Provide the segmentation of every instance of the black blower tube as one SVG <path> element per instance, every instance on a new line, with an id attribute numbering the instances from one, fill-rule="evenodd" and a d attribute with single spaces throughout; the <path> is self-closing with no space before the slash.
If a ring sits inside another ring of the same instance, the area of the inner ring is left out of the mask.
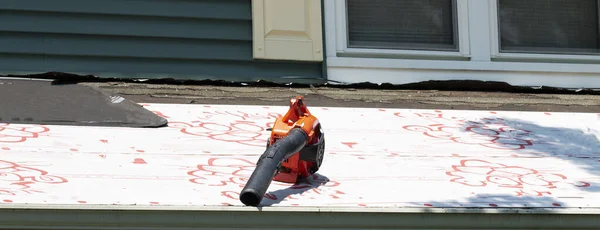
<path id="1" fill-rule="evenodd" d="M 280 166 L 283 161 L 301 150 L 305 145 L 308 140 L 308 136 L 305 131 L 299 128 L 294 128 L 289 131 L 287 135 L 267 148 L 258 160 L 256 167 L 250 177 L 240 194 L 240 198 L 241 202 L 248 206 L 258 206 L 261 202 L 274 177 L 278 171 Z"/>

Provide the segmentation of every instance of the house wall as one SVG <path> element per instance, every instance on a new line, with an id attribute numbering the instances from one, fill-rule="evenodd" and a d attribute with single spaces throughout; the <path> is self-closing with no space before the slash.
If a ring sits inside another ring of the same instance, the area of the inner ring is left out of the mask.
<path id="1" fill-rule="evenodd" d="M 206 0 L 184 1 L 162 0 L 101 0 L 90 1 L 68 0 L 2 0 L 0 7 L 0 74 L 31 73 L 54 71 L 97 75 L 101 77 L 123 77 L 156 78 L 169 77 L 191 79 L 253 80 L 260 79 L 285 82 L 312 81 L 323 78 L 322 62 L 271 61 L 253 59 L 252 34 L 252 15 L 251 0 Z"/>
<path id="2" fill-rule="evenodd" d="M 600 88 L 600 55 L 522 54 L 498 53 L 498 36 L 496 0 L 457 0 L 456 8 L 458 41 L 460 50 L 454 52 L 390 49 L 348 48 L 347 35 L 346 0 L 324 0 L 324 8 L 327 72 L 328 80 L 350 83 L 363 82 L 400 84 L 431 80 L 478 80 L 507 82 L 514 85 L 531 86 L 548 86 L 578 88 Z"/>

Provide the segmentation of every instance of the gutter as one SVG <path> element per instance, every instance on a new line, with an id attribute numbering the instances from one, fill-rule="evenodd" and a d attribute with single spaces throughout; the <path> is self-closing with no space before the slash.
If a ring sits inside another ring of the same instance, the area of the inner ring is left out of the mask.
<path id="1" fill-rule="evenodd" d="M 150 230 L 217 229 L 346 229 L 511 229 L 600 229 L 600 209 L 594 208 L 434 208 L 360 208 L 340 207 L 336 208 L 312 207 L 264 207 L 260 208 L 229 206 L 204 207 L 192 206 L 158 206 L 72 205 L 21 205 L 7 204 L 0 207 L 0 229 L 138 229 Z"/>

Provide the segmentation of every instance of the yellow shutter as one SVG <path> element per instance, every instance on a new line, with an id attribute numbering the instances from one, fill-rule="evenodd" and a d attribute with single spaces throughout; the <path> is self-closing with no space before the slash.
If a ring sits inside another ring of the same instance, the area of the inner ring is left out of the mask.
<path id="1" fill-rule="evenodd" d="M 321 16 L 321 0 L 252 0 L 253 16 L 253 38 L 254 58 L 259 59 L 286 60 L 311 61 L 323 61 L 323 46 Z"/>

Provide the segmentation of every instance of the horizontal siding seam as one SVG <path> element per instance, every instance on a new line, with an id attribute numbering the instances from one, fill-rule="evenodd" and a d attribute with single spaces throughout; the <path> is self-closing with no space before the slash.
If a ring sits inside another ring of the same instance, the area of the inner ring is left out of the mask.
<path id="1" fill-rule="evenodd" d="M 59 57 L 84 58 L 97 59 L 97 58 L 108 59 L 118 59 L 139 60 L 156 61 L 160 60 L 171 61 L 198 61 L 229 62 L 246 62 L 251 63 L 258 60 L 250 58 L 242 59 L 244 58 L 230 58 L 230 59 L 215 57 L 198 58 L 174 57 L 162 57 L 156 56 L 152 57 L 148 56 L 114 55 L 97 55 L 75 54 L 67 54 L 47 53 L 25 52 L 0 52 L 0 57 L 3 55 L 10 55 L 33 56 L 42 56 L 46 58 L 51 58 L 52 56 Z"/>
<path id="2" fill-rule="evenodd" d="M 203 20 L 210 19 L 223 20 L 242 21 L 246 21 L 253 20 L 250 18 L 244 18 L 222 17 L 199 17 L 179 16 L 152 15 L 148 14 L 135 14 L 113 13 L 86 12 L 76 12 L 54 11 L 37 10 L 17 9 L 4 9 L 0 8 L 0 13 L 11 13 L 18 12 L 36 14 L 36 13 L 55 14 L 59 14 L 63 15 L 67 14 L 75 16 L 82 15 L 99 16 L 104 17 L 108 16 L 129 17 L 127 16 L 134 17 L 159 18 L 179 19 L 192 20 Z M 221 14 L 225 16 L 227 14 Z M 201 16 L 203 14 L 198 14 Z"/>
<path id="3" fill-rule="evenodd" d="M 42 36 L 46 35 L 59 36 L 63 35 L 66 36 L 74 36 L 91 37 L 111 39 L 128 38 L 136 38 L 143 39 L 147 38 L 152 39 L 164 39 L 186 41 L 207 41 L 230 42 L 252 42 L 252 39 L 242 39 L 220 38 L 204 38 L 194 37 L 196 38 L 186 37 L 169 36 L 159 35 L 137 35 L 115 34 L 106 34 L 104 33 L 100 34 L 82 33 L 78 33 L 68 32 L 70 33 L 62 32 L 43 32 L 25 31 L 4 30 L 0 29 L 0 37 L 3 33 L 6 34 L 25 34 L 35 36 Z"/>

